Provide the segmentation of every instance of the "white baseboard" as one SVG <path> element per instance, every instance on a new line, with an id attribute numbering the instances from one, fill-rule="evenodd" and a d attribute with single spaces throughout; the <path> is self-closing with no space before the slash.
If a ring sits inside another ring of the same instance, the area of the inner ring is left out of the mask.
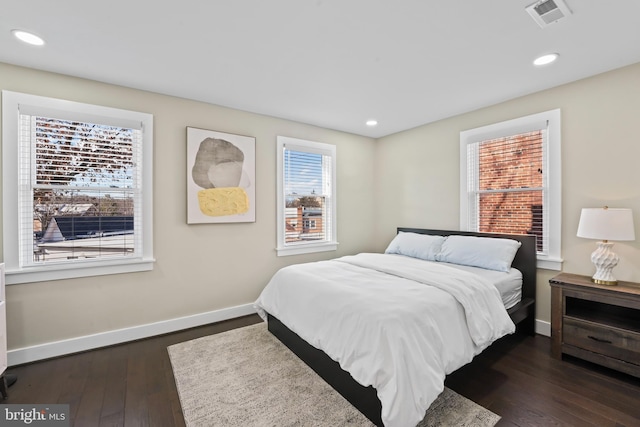
<path id="1" fill-rule="evenodd" d="M 177 331 L 221 321 L 256 313 L 252 303 L 238 306 L 163 321 L 90 335 L 11 350 L 7 352 L 9 366 L 17 365 L 103 347 Z"/>
<path id="2" fill-rule="evenodd" d="M 11 350 L 8 351 L 8 365 L 13 366 L 98 348 L 122 343 L 186 329 L 256 313 L 253 304 L 247 304 L 169 320 L 101 333 Z M 549 322 L 535 319 L 535 333 L 545 336 L 551 337 L 551 326 Z"/>
<path id="3" fill-rule="evenodd" d="M 536 319 L 535 324 L 535 332 L 538 334 L 549 337 L 551 336 L 551 326 L 550 322 L 544 321 L 543 321 Z"/>

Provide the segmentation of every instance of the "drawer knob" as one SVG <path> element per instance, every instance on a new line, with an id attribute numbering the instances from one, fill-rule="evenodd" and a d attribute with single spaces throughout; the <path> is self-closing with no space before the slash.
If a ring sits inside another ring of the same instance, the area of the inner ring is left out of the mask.
<path id="1" fill-rule="evenodd" d="M 613 343 L 609 340 L 603 339 L 589 335 L 588 338 L 600 343 L 612 344 L 610 343 Z"/>

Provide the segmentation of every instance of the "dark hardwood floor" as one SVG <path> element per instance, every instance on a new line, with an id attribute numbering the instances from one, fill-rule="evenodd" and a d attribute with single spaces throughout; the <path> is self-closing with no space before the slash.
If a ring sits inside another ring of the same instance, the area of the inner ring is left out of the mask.
<path id="1" fill-rule="evenodd" d="M 502 416 L 499 426 L 618 426 L 640 426 L 640 380 L 574 359 L 557 360 L 550 357 L 550 338 L 515 335 L 505 338 L 487 349 L 472 362 L 449 376 L 445 384 L 459 393 Z M 259 322 L 259 318 L 254 315 L 157 337 L 63 357 L 9 368 L 8 372 L 17 374 L 18 380 L 9 390 L 9 398 L 2 403 L 29 403 L 36 404 L 69 403 L 72 426 L 185 426 L 166 348 L 173 344 Z"/>
<path id="2" fill-rule="evenodd" d="M 533 336 L 517 334 L 502 339 L 480 354 L 471 363 L 448 376 L 445 385 L 504 418 L 497 425 L 502 427 L 519 426 L 574 426 L 585 427 L 592 426 L 605 427 L 610 426 L 623 427 L 640 426 L 640 379 L 623 374 L 571 357 L 562 360 L 552 359 L 550 338 L 539 335 Z"/>

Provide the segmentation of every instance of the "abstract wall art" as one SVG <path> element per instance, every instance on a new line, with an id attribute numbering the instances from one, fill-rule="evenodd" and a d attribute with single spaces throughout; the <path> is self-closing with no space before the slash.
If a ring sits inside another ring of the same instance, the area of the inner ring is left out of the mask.
<path id="1" fill-rule="evenodd" d="M 187 127 L 187 224 L 214 223 L 255 222 L 255 138 L 190 127 Z"/>

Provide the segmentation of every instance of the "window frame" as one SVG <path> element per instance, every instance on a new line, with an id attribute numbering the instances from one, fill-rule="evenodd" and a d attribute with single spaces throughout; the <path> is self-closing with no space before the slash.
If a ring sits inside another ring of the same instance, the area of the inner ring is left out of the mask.
<path id="1" fill-rule="evenodd" d="M 277 136 L 277 241 L 276 250 L 278 256 L 285 256 L 321 252 L 337 250 L 338 245 L 337 236 L 336 168 L 336 149 L 335 145 L 282 136 Z M 326 240 L 322 242 L 287 244 L 285 240 L 286 234 L 285 224 L 286 218 L 286 197 L 284 193 L 285 187 L 284 183 L 285 177 L 284 158 L 285 148 L 296 151 L 300 151 L 331 156 L 331 172 L 328 178 L 331 194 L 325 197 L 330 197 L 330 205 L 328 214 L 332 217 L 328 221 L 324 217 L 323 228 L 329 226 Z"/>
<path id="2" fill-rule="evenodd" d="M 543 190 L 546 194 L 545 200 L 548 205 L 548 217 L 542 220 L 548 234 L 548 250 L 546 255 L 538 253 L 537 258 L 537 268 L 561 271 L 562 267 L 561 248 L 561 153 L 561 109 L 555 109 L 497 123 L 460 132 L 460 229 L 464 231 L 478 231 L 471 230 L 469 216 L 472 211 L 469 205 L 468 181 L 467 146 L 472 143 L 516 135 L 546 128 L 546 142 L 543 147 L 543 162 L 545 168 L 547 187 Z"/>
<path id="3" fill-rule="evenodd" d="M 34 95 L 2 90 L 2 111 L 3 213 L 3 252 L 6 269 L 6 284 L 25 283 L 152 270 L 154 262 L 153 247 L 152 197 L 153 193 L 153 118 L 151 114 Z M 18 184 L 19 168 L 19 119 L 21 110 L 33 115 L 61 114 L 70 119 L 95 123 L 141 129 L 142 137 L 141 186 L 143 190 L 140 199 L 142 203 L 141 249 L 140 256 L 131 259 L 93 260 L 83 259 L 76 263 L 72 262 L 31 266 L 20 266 L 19 251 L 20 243 L 18 202 L 20 191 Z"/>

